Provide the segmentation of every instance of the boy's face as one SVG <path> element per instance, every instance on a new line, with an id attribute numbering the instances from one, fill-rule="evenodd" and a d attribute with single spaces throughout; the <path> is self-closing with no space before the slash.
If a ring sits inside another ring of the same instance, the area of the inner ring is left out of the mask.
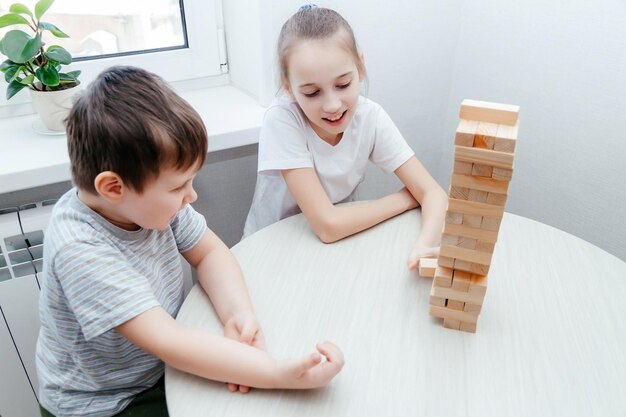
<path id="1" fill-rule="evenodd" d="M 327 39 L 303 41 L 296 45 L 290 55 L 288 63 L 289 75 L 289 81 L 285 88 L 296 101 L 319 137 L 333 145 L 337 143 L 353 117 L 358 99 L 361 78 L 354 58 L 341 44 L 340 33 Z"/>
<path id="2" fill-rule="evenodd" d="M 157 178 L 145 186 L 142 195 L 131 189 L 125 189 L 124 198 L 118 209 L 118 214 L 124 218 L 124 223 L 148 229 L 163 230 L 167 228 L 179 210 L 183 208 L 186 204 L 196 202 L 197 195 L 193 187 L 192 182 L 200 167 L 194 166 L 186 171 L 181 171 L 173 169 L 163 169 Z"/>

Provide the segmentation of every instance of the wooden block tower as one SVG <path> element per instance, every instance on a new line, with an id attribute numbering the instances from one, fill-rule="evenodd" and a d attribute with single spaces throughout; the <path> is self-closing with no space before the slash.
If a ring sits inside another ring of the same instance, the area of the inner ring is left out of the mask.
<path id="1" fill-rule="evenodd" d="M 443 318 L 444 327 L 471 332 L 475 332 L 478 318 L 487 288 L 488 274 L 512 175 L 515 147 L 518 131 L 518 106 L 468 100 L 461 103 L 460 122 L 456 131 L 454 161 L 445 225 L 442 236 L 439 259 L 420 259 L 420 275 L 433 277 L 430 299 L 429 313 L 433 316 Z"/>

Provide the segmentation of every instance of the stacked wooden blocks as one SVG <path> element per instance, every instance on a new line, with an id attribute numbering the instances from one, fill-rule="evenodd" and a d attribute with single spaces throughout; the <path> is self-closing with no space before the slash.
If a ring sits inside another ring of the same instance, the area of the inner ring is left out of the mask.
<path id="1" fill-rule="evenodd" d="M 509 182 L 512 178 L 515 145 L 518 132 L 518 118 L 519 106 L 464 100 L 460 112 L 460 122 L 456 132 L 454 162 L 445 224 L 442 236 L 439 259 L 420 259 L 420 275 L 433 277 L 429 311 L 432 316 L 443 318 L 444 327 L 471 332 L 475 332 L 478 318 L 486 291 L 488 273 L 508 193 Z"/>

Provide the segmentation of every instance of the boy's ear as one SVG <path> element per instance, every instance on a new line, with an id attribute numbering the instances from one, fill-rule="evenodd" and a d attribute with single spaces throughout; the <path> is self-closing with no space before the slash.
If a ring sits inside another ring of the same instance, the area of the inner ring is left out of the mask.
<path id="1" fill-rule="evenodd" d="M 94 186 L 97 194 L 111 204 L 117 204 L 122 200 L 125 189 L 125 186 L 122 179 L 117 173 L 110 171 L 104 171 L 97 175 L 94 181 Z"/>

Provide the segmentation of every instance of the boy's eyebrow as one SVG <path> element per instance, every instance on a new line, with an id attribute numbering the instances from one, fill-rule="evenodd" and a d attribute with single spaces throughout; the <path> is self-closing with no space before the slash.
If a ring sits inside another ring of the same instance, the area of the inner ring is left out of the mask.
<path id="1" fill-rule="evenodd" d="M 350 71 L 336 77 L 335 79 L 339 79 L 351 74 L 352 74 L 352 71 Z M 311 86 L 315 84 L 316 83 L 307 83 L 299 86 L 299 88 L 301 88 Z"/>

